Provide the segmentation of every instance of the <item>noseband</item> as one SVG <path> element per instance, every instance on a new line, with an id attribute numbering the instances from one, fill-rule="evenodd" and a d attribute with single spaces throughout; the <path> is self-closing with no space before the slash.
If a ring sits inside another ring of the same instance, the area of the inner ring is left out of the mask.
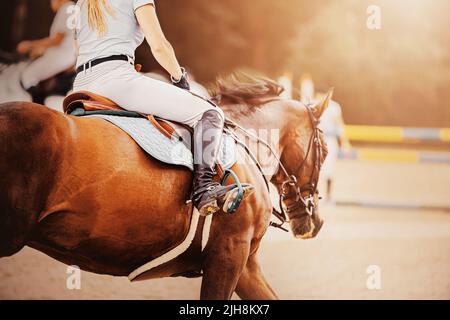
<path id="1" fill-rule="evenodd" d="M 270 222 L 270 225 L 288 232 L 283 226 L 289 219 L 289 214 L 293 213 L 300 210 L 305 214 L 311 216 L 315 213 L 316 207 L 314 199 L 318 192 L 318 187 L 319 173 L 321 168 L 322 148 L 320 137 L 320 130 L 318 127 L 318 121 L 314 115 L 311 105 L 305 105 L 313 131 L 309 141 L 307 152 L 303 160 L 299 165 L 294 172 L 298 172 L 304 168 L 307 160 L 313 149 L 315 153 L 314 166 L 310 177 L 307 184 L 300 187 L 295 175 L 289 173 L 271 146 L 265 141 L 253 134 L 249 132 L 231 120 L 227 120 L 227 126 L 231 128 L 237 128 L 248 136 L 254 138 L 257 142 L 266 146 L 274 156 L 287 179 L 282 182 L 279 200 L 280 211 L 274 208 L 272 213 L 281 221 L 280 223 Z M 257 159 L 248 148 L 236 135 L 232 130 L 225 130 L 234 138 L 237 143 L 241 145 L 256 164 L 264 179 L 270 194 L 269 184 Z M 293 199 L 291 204 L 286 204 L 286 200 Z M 306 192 L 306 196 L 302 195 Z"/>

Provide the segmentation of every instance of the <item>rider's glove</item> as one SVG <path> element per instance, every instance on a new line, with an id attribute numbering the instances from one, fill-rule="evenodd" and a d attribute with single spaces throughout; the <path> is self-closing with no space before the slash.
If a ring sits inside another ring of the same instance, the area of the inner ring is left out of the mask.
<path id="1" fill-rule="evenodd" d="M 190 86 L 188 82 L 188 75 L 184 68 L 180 68 L 182 69 L 182 76 L 178 81 L 171 77 L 172 84 L 182 89 L 189 90 L 190 90 Z"/>

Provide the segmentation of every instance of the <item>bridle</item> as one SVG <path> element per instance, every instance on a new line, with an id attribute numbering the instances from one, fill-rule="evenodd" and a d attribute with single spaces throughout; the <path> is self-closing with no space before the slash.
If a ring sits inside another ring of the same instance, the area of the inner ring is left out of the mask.
<path id="1" fill-rule="evenodd" d="M 318 121 L 314 115 L 313 109 L 311 105 L 305 105 L 313 131 L 309 140 L 307 152 L 303 160 L 299 165 L 294 172 L 298 172 L 304 168 L 307 160 L 314 149 L 314 166 L 307 184 L 300 186 L 295 175 L 289 173 L 279 156 L 275 153 L 272 147 L 267 142 L 230 120 L 226 120 L 227 127 L 236 128 L 243 132 L 245 135 L 254 139 L 269 149 L 276 159 L 280 168 L 287 179 L 281 183 L 281 192 L 279 198 L 280 211 L 274 208 L 272 212 L 274 216 L 280 220 L 280 223 L 271 222 L 270 226 L 289 231 L 282 226 L 288 222 L 291 214 L 301 210 L 301 214 L 296 216 L 307 215 L 311 216 L 315 213 L 316 207 L 314 200 L 318 194 L 318 183 L 321 166 L 322 152 L 322 146 L 320 138 L 320 130 L 318 127 Z M 270 194 L 269 183 L 263 172 L 262 168 L 257 159 L 248 148 L 236 135 L 232 130 L 225 129 L 235 140 L 239 144 L 243 147 L 255 163 L 264 179 Z M 287 200 L 293 200 L 288 205 Z M 306 196 L 302 195 L 306 192 Z"/>

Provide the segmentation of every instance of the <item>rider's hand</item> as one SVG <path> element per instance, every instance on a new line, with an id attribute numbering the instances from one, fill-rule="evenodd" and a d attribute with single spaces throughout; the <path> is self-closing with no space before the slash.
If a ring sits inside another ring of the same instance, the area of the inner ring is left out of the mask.
<path id="1" fill-rule="evenodd" d="M 190 86 L 188 82 L 188 75 L 184 68 L 182 68 L 182 75 L 180 79 L 178 80 L 177 80 L 172 77 L 171 78 L 172 84 L 182 89 L 189 90 L 190 90 Z"/>
<path id="2" fill-rule="evenodd" d="M 20 54 L 27 54 L 32 50 L 33 46 L 33 45 L 32 41 L 25 40 L 20 42 L 17 47 L 17 52 Z"/>

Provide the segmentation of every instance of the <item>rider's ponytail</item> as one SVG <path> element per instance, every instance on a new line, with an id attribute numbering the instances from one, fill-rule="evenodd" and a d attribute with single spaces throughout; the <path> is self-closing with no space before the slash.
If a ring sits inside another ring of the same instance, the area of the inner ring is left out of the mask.
<path id="1" fill-rule="evenodd" d="M 106 10 L 108 14 L 113 14 L 112 10 L 107 0 L 87 0 L 88 18 L 88 22 L 91 29 L 96 31 L 99 36 L 104 35 L 107 30 L 103 9 L 107 9 Z"/>

